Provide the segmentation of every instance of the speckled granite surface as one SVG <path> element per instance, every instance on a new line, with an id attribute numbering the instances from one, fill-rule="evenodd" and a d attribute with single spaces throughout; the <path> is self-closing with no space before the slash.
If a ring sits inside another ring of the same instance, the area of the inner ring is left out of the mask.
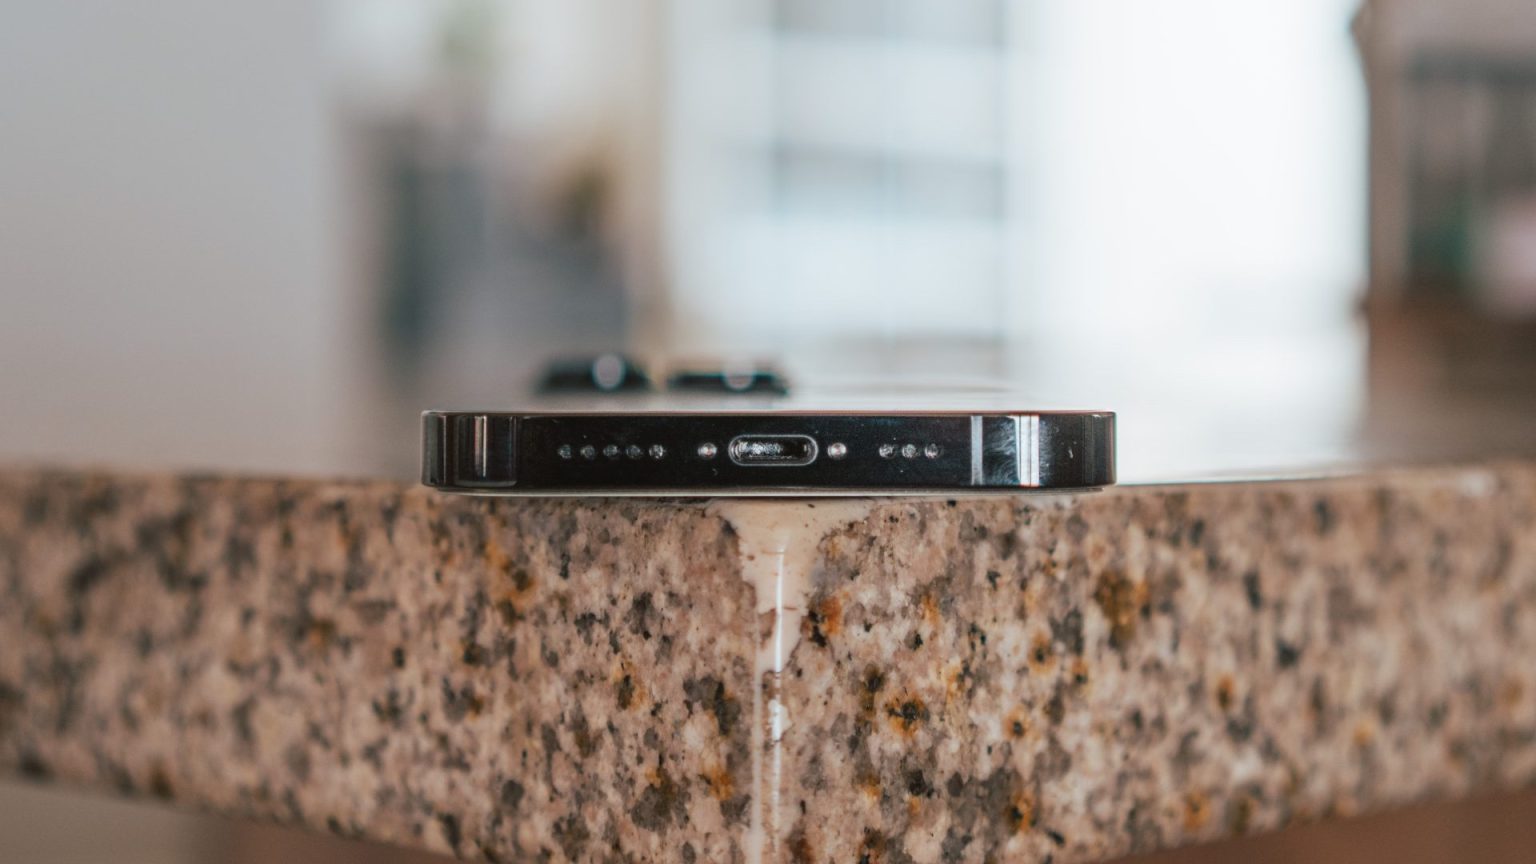
<path id="1" fill-rule="evenodd" d="M 691 502 L 465 499 L 395 485 L 0 473 L 0 772 L 501 861 L 876 862 L 1086 861 L 1423 799 L 1536 782 L 1536 465 L 1506 464 L 1286 483 L 1127 488 L 1081 497 L 712 505 Z"/>

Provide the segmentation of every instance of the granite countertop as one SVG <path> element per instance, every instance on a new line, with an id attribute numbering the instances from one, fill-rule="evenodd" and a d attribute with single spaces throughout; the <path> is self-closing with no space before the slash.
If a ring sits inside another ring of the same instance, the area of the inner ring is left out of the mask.
<path id="1" fill-rule="evenodd" d="M 1501 463 L 1286 482 L 1123 488 L 1079 496 L 708 503 L 641 500 L 493 500 L 450 497 L 399 484 L 0 471 L 0 773 L 497 861 L 890 862 L 1084 861 L 1536 782 L 1536 464 Z"/>

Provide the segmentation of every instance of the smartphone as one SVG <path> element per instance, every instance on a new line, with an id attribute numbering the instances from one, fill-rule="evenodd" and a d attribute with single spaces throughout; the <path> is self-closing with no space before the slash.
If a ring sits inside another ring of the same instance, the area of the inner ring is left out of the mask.
<path id="1" fill-rule="evenodd" d="M 715 496 L 944 494 L 1094 489 L 1115 483 L 1115 414 L 1104 411 L 1014 411 L 940 410 L 922 411 L 750 409 L 728 407 L 718 410 L 428 411 L 423 414 L 422 483 L 453 492 L 490 495 L 602 495 Z"/>

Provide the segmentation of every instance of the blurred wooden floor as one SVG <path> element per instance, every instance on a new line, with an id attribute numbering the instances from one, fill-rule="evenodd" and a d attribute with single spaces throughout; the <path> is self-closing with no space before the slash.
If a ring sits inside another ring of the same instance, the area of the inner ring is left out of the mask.
<path id="1" fill-rule="evenodd" d="M 239 823 L 142 804 L 11 784 L 0 784 L 0 863 L 19 864 L 269 864 L 448 864 L 449 859 L 419 852 L 345 840 L 267 825 Z M 1421 806 L 1349 820 L 1297 826 L 1272 834 L 1120 860 L 1114 864 L 1342 864 L 1523 864 L 1536 860 L 1536 788 L 1518 793 L 1436 805 Z"/>

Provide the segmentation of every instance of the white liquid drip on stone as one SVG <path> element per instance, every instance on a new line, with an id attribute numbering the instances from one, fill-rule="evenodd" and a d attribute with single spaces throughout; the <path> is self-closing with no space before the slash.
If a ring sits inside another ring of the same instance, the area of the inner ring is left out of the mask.
<path id="1" fill-rule="evenodd" d="M 778 861 L 784 826 L 780 818 L 784 736 L 793 720 L 781 697 L 780 678 L 797 643 L 811 585 L 811 577 L 822 540 L 839 527 L 865 518 L 873 503 L 865 500 L 726 500 L 713 503 L 709 510 L 729 522 L 738 535 L 742 578 L 755 588 L 756 613 L 749 625 L 756 643 L 752 688 L 751 752 L 752 790 L 750 829 L 743 843 L 747 864 Z M 771 612 L 771 633 L 764 639 L 758 627 Z"/>

